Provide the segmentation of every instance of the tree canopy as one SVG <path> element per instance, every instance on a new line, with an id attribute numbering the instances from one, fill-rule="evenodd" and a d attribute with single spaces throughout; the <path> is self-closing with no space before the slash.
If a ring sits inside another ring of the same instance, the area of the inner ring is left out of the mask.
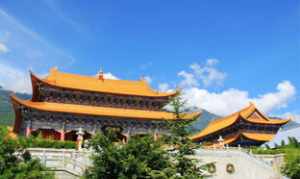
<path id="1" fill-rule="evenodd" d="M 95 179 L 146 179 L 198 179 L 202 178 L 199 167 L 197 167 L 196 161 L 187 157 L 194 153 L 193 148 L 195 146 L 188 137 L 188 132 L 185 126 L 189 123 L 185 121 L 181 122 L 170 123 L 170 133 L 156 140 L 151 136 L 147 135 L 142 137 L 131 137 L 126 145 L 119 142 L 115 142 L 117 138 L 115 131 L 106 132 L 103 134 L 98 134 L 90 142 L 90 146 L 94 152 L 93 161 L 93 165 L 87 169 L 84 178 Z M 171 104 L 173 104 L 175 113 L 179 121 L 181 116 L 179 114 L 182 103 L 176 97 Z"/>
<path id="2" fill-rule="evenodd" d="M 52 172 L 47 172 L 45 167 L 36 159 L 32 159 L 30 154 L 19 144 L 17 140 L 11 139 L 8 135 L 8 131 L 6 127 L 0 127 L 0 179 L 49 179 L 54 178 Z"/>

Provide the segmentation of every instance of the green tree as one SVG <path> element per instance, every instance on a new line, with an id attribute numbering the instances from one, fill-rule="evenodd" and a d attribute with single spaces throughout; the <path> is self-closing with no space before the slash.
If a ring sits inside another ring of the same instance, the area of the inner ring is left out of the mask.
<path id="1" fill-rule="evenodd" d="M 119 179 L 117 178 L 126 179 L 157 178 L 164 179 L 170 178 L 176 173 L 174 169 L 172 169 L 172 164 L 167 152 L 162 149 L 162 145 L 159 141 L 154 141 L 152 137 L 148 136 L 140 137 L 134 137 L 129 140 L 127 144 L 121 145 L 120 143 L 116 143 L 116 135 L 112 133 L 107 133 L 103 135 L 98 134 L 97 136 L 90 141 L 90 145 L 94 151 L 93 162 L 93 166 L 88 169 L 85 174 L 83 178 L 96 179 Z"/>
<path id="2" fill-rule="evenodd" d="M 174 151 L 173 156 L 175 159 L 175 166 L 178 173 L 178 178 L 196 179 L 203 178 L 200 171 L 205 167 L 201 167 L 197 166 L 198 161 L 194 159 L 191 159 L 191 156 L 195 154 L 195 150 L 198 146 L 191 141 L 189 137 L 190 133 L 188 127 L 195 119 L 188 120 L 184 119 L 183 109 L 186 103 L 181 97 L 179 93 L 176 97 L 174 97 L 170 104 L 177 119 L 177 122 L 171 122 L 169 123 L 171 131 L 171 135 L 165 136 L 165 141 L 171 146 L 172 146 Z"/>
<path id="3" fill-rule="evenodd" d="M 11 139 L 8 135 L 8 131 L 6 127 L 1 127 L 0 130 L 0 179 L 48 179 L 53 178 L 52 172 L 47 172 L 45 167 L 41 165 L 39 161 L 31 158 L 30 154 L 20 145 L 17 140 Z"/>
<path id="4" fill-rule="evenodd" d="M 181 99 L 176 97 L 172 100 L 171 105 L 174 109 L 177 121 L 169 124 L 171 133 L 156 140 L 154 140 L 152 136 L 136 137 L 131 137 L 127 144 L 121 144 L 121 142 L 116 142 L 118 137 L 116 131 L 112 130 L 105 131 L 105 134 L 98 134 L 88 143 L 94 152 L 93 159 L 93 165 L 87 169 L 83 178 L 96 179 L 176 179 L 201 179 L 200 168 L 196 166 L 196 161 L 188 157 L 194 154 L 194 149 L 195 145 L 188 137 L 189 133 L 186 127 L 191 121 L 187 121 L 182 119 L 183 116 L 181 112 L 184 104 Z"/>
<path id="5" fill-rule="evenodd" d="M 300 157 L 299 155 L 297 156 L 291 157 L 287 157 L 286 162 L 282 170 L 282 173 L 291 178 L 292 179 L 299 179 L 300 177 Z M 290 154 L 285 154 L 288 155 Z"/>

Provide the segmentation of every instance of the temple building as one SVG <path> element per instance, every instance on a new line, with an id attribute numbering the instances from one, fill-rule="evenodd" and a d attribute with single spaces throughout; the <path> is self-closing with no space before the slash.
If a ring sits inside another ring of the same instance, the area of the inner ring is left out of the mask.
<path id="1" fill-rule="evenodd" d="M 33 91 L 31 100 L 24 100 L 20 99 L 15 96 L 11 96 L 16 118 L 14 126 L 14 132 L 27 136 L 38 133 L 47 138 L 52 138 L 58 140 L 68 140 L 77 141 L 79 136 L 84 139 L 87 139 L 97 132 L 103 132 L 108 127 L 120 128 L 120 138 L 126 140 L 131 136 L 136 135 L 153 134 L 155 138 L 160 134 L 168 132 L 168 125 L 169 121 L 187 120 L 192 119 L 200 115 L 200 113 L 190 113 L 186 114 L 179 120 L 174 113 L 163 110 L 163 108 L 171 99 L 177 95 L 177 92 L 166 93 L 153 90 L 145 80 L 130 81 L 105 79 L 102 71 L 96 77 L 72 74 L 61 72 L 56 68 L 52 68 L 48 76 L 44 78 L 39 78 L 31 72 L 31 78 Z"/>
<path id="2" fill-rule="evenodd" d="M 241 147 L 250 146 L 258 146 L 273 139 L 273 138 L 282 125 L 286 124 L 290 120 L 275 119 L 268 117 L 258 110 L 254 104 L 250 103 L 250 105 L 244 109 L 229 116 L 211 121 L 208 126 L 198 133 L 192 136 L 191 139 L 195 142 L 203 144 L 205 146 L 213 147 L 221 145 L 236 146 L 243 146 Z"/>

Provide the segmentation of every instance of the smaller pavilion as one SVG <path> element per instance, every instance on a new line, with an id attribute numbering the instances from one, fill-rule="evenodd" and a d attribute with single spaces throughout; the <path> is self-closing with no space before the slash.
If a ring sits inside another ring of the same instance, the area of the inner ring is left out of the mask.
<path id="1" fill-rule="evenodd" d="M 250 102 L 250 105 L 242 110 L 225 117 L 211 121 L 205 129 L 194 135 L 191 138 L 194 142 L 201 143 L 205 146 L 218 146 L 220 143 L 220 138 L 222 138 L 222 145 L 237 146 L 243 146 L 241 147 L 250 146 L 258 146 L 273 139 L 276 134 L 281 126 L 289 122 L 289 120 L 277 119 L 272 118 L 268 117 L 258 110 L 254 104 Z"/>

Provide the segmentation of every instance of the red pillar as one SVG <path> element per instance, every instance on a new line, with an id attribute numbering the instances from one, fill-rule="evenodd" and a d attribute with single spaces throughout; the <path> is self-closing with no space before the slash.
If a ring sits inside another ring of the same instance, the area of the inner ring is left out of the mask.
<path id="1" fill-rule="evenodd" d="M 26 137 L 29 137 L 31 134 L 31 128 L 30 127 L 26 127 L 26 135 L 25 133 Z"/>
<path id="2" fill-rule="evenodd" d="M 62 130 L 60 133 L 60 140 L 63 141 L 65 140 L 65 132 Z"/>

